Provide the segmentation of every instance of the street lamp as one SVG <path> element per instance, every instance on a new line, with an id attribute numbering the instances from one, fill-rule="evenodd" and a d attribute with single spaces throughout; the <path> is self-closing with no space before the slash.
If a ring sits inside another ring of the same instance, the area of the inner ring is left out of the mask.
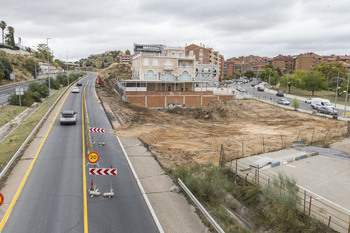
<path id="1" fill-rule="evenodd" d="M 287 73 L 287 78 L 286 91 L 286 95 L 288 90 L 289 77 L 289 73 Z"/>
<path id="2" fill-rule="evenodd" d="M 348 74 L 348 78 L 347 87 L 345 100 L 344 113 L 344 117 L 345 119 L 346 111 L 347 104 L 348 94 L 349 82 L 350 72 Z"/>
<path id="3" fill-rule="evenodd" d="M 336 90 L 335 103 L 335 107 L 333 108 L 336 108 L 337 100 L 338 91 L 339 79 L 339 68 L 335 67 L 331 67 L 338 70 L 337 85 Z"/>
<path id="4" fill-rule="evenodd" d="M 67 86 L 69 86 L 69 73 L 68 60 L 68 52 L 70 51 L 66 51 L 67 63 Z"/>
<path id="5" fill-rule="evenodd" d="M 32 46 L 34 47 L 34 57 L 35 69 L 35 73 L 34 78 L 36 81 L 37 77 L 37 72 L 36 59 L 35 53 L 36 51 L 36 46 Z"/>
<path id="6" fill-rule="evenodd" d="M 48 68 L 48 72 L 49 88 L 49 101 L 51 107 L 51 92 L 50 77 L 50 70 L 49 55 L 49 49 L 48 42 L 50 38 L 47 38 L 47 52 Z"/>

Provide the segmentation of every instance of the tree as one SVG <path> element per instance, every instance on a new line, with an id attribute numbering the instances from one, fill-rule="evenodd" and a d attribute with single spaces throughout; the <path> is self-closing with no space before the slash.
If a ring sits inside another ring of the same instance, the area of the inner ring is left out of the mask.
<path id="1" fill-rule="evenodd" d="M 253 71 L 249 70 L 245 72 L 245 76 L 248 78 L 251 78 L 255 76 L 255 73 Z"/>
<path id="2" fill-rule="evenodd" d="M 294 96 L 292 103 L 292 108 L 293 106 L 296 111 L 298 109 L 300 105 L 299 100 L 295 97 Z"/>
<path id="3" fill-rule="evenodd" d="M 37 47 L 38 55 L 41 59 L 46 60 L 47 60 L 47 47 L 48 49 L 49 57 L 50 62 L 52 63 L 53 61 L 53 57 L 54 57 L 52 53 L 49 48 L 47 46 L 47 44 L 38 44 Z"/>
<path id="4" fill-rule="evenodd" d="M 339 71 L 339 76 L 342 77 L 347 77 L 347 70 L 343 65 L 341 62 L 335 61 L 329 63 L 322 61 L 324 62 L 322 62 L 313 68 L 313 71 L 317 71 L 321 72 L 322 75 L 325 80 L 327 88 L 329 86 L 331 78 L 338 77 L 338 69 Z"/>
<path id="5" fill-rule="evenodd" d="M 6 29 L 7 25 L 5 21 L 1 21 L 0 23 L 0 27 L 2 30 L 2 44 L 4 44 L 4 30 Z"/>
<path id="6" fill-rule="evenodd" d="M 11 65 L 6 57 L 0 57 L 0 73 L 3 73 L 3 78 L 8 79 L 10 79 L 10 74 L 11 74 L 13 70 Z"/>
<path id="7" fill-rule="evenodd" d="M 319 91 L 325 89 L 326 85 L 325 80 L 321 72 L 317 71 L 313 71 L 315 72 L 309 72 L 302 81 L 301 86 L 302 89 L 306 90 L 311 91 L 313 96 L 315 91 Z"/>
<path id="8" fill-rule="evenodd" d="M 105 68 L 105 65 L 103 61 L 101 64 L 101 69 Z"/>
<path id="9" fill-rule="evenodd" d="M 8 34 L 6 34 L 6 40 L 7 44 L 13 47 L 15 47 L 16 46 L 14 38 L 14 32 L 15 32 L 13 27 L 12 26 L 8 26 L 7 28 L 8 32 Z"/>
<path id="10" fill-rule="evenodd" d="M 125 54 L 130 55 L 131 55 L 130 50 L 127 49 L 125 52 Z"/>

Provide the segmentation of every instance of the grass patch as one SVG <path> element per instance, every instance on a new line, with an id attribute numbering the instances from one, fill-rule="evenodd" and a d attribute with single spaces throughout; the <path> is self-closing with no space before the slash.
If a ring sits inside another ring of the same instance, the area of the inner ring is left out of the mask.
<path id="1" fill-rule="evenodd" d="M 298 207 L 299 198 L 297 197 L 298 189 L 295 182 L 284 175 L 280 175 L 274 179 L 269 187 L 262 187 L 251 184 L 244 180 L 239 178 L 234 179 L 234 174 L 226 168 L 222 168 L 209 164 L 203 164 L 190 167 L 181 167 L 167 171 L 174 180 L 181 179 L 217 222 L 222 227 L 225 232 L 251 232 L 248 228 L 243 227 L 236 222 L 226 210 L 226 206 L 237 212 L 243 212 L 240 210 L 245 210 L 244 219 L 252 224 L 249 228 L 256 228 L 252 231 L 268 230 L 270 232 L 311 232 L 336 232 L 331 229 L 327 229 L 326 225 L 302 213 Z"/>
<path id="2" fill-rule="evenodd" d="M 29 107 L 21 106 L 22 107 L 18 106 L 10 105 L 5 105 L 5 106 L 1 108 L 0 113 L 0 127 L 1 127 L 12 120 L 12 119 L 18 115 L 26 109 Z"/>
<path id="3" fill-rule="evenodd" d="M 0 165 L 2 169 L 8 162 L 20 147 L 35 127 L 45 114 L 49 108 L 49 99 L 47 99 L 31 116 L 21 123 L 15 131 L 11 134 L 1 143 L 0 152 Z M 51 96 L 52 103 L 54 103 L 59 96 L 64 90 L 64 88 L 61 89 Z"/>

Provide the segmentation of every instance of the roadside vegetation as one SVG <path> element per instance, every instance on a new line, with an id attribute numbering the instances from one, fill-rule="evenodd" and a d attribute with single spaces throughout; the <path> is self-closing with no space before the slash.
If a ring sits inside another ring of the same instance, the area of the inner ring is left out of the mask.
<path id="1" fill-rule="evenodd" d="M 6 105 L 0 108 L 0 127 L 1 127 L 18 115 L 26 109 L 26 107 L 22 106 L 23 107 L 10 105 Z"/>
<path id="2" fill-rule="evenodd" d="M 49 86 L 49 82 L 48 77 L 45 82 L 40 84 L 41 83 L 35 82 L 31 83 L 27 91 L 25 91 L 23 96 L 21 96 L 21 105 L 26 106 L 30 106 L 35 102 L 42 102 L 43 98 L 45 98 L 49 95 L 49 91 L 48 86 Z M 67 80 L 67 76 L 62 74 L 59 74 L 56 79 L 50 78 L 50 87 L 53 89 L 57 90 L 63 87 L 67 86 L 68 82 Z M 14 93 L 9 96 L 9 103 L 12 105 L 20 105 L 19 96 Z M 83 73 L 70 73 L 69 78 L 69 83 L 76 81 L 78 79 L 84 75 Z"/>
<path id="3" fill-rule="evenodd" d="M 272 232 L 311 232 L 334 232 L 320 222 L 302 213 L 298 208 L 298 188 L 296 182 L 281 174 L 272 181 L 270 186 L 263 187 L 257 186 L 246 181 L 236 177 L 228 168 L 223 168 L 210 164 L 198 164 L 191 167 L 182 166 L 168 172 L 174 180 L 181 179 L 196 197 L 208 210 L 225 232 L 254 232 L 262 230 Z M 238 224 L 230 215 L 226 210 L 226 208 L 230 209 L 237 213 L 245 213 L 243 217 L 245 221 L 251 223 L 250 227 L 244 227 Z"/>

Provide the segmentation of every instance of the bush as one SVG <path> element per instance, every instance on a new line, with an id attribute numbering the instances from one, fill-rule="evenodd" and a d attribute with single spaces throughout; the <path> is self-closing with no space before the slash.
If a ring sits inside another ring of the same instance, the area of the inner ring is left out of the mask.
<path id="1" fill-rule="evenodd" d="M 295 97 L 294 96 L 292 103 L 292 108 L 293 106 L 296 111 L 298 109 L 300 105 L 299 100 Z"/>
<path id="2" fill-rule="evenodd" d="M 63 86 L 67 86 L 67 76 L 62 74 L 58 74 L 56 80 Z M 69 80 L 70 82 L 71 84 L 71 80 Z"/>
<path id="3" fill-rule="evenodd" d="M 21 106 L 31 106 L 34 102 L 32 95 L 32 92 L 29 90 L 24 92 L 24 95 L 21 96 Z M 19 99 L 19 95 L 17 95 L 14 93 L 9 96 L 9 103 L 12 105 L 20 105 Z"/>
<path id="4" fill-rule="evenodd" d="M 60 88 L 60 84 L 59 83 L 56 79 L 52 78 L 50 78 L 50 86 L 52 89 L 58 90 Z M 49 80 L 47 77 L 46 80 L 46 86 L 49 87 Z"/>
<path id="5" fill-rule="evenodd" d="M 41 102 L 41 94 L 38 92 L 32 92 L 32 97 L 35 102 Z"/>
<path id="6" fill-rule="evenodd" d="M 35 92 L 36 92 L 40 94 L 40 98 L 44 98 L 48 96 L 49 94 L 48 88 L 45 83 L 32 82 L 29 86 L 29 90 L 34 93 Z"/>

